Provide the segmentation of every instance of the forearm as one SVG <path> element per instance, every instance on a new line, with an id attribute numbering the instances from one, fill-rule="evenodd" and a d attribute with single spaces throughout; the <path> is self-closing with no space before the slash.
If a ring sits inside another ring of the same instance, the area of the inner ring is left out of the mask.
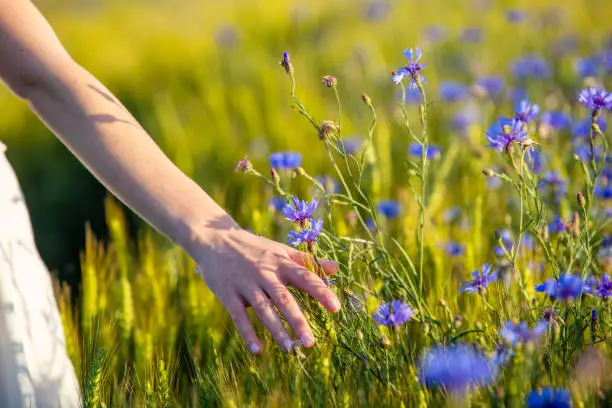
<path id="1" fill-rule="evenodd" d="M 192 254 L 194 243 L 204 231 L 216 224 L 231 225 L 231 219 L 201 188 L 185 175 L 170 161 L 133 117 L 109 91 L 89 73 L 71 61 L 67 61 L 44 87 L 33 88 L 24 96 L 32 108 L 48 126 L 101 182 L 128 206 L 161 232 L 172 239 Z"/>

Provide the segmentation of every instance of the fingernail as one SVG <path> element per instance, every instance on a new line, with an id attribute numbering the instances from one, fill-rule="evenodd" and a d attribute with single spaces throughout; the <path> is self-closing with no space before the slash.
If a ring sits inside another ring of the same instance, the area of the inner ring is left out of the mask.
<path id="1" fill-rule="evenodd" d="M 287 339 L 283 341 L 282 345 L 285 351 L 289 352 L 292 351 L 293 345 L 293 341 L 289 339 Z"/>
<path id="2" fill-rule="evenodd" d="M 250 351 L 254 354 L 256 354 L 260 352 L 260 350 L 261 350 L 259 345 L 255 343 L 251 343 L 249 347 Z"/>
<path id="3" fill-rule="evenodd" d="M 303 335 L 300 340 L 300 341 L 304 347 L 310 347 L 314 345 L 314 339 L 312 336 L 308 335 Z"/>
<path id="4" fill-rule="evenodd" d="M 336 311 L 338 311 L 341 307 L 341 305 L 338 299 L 336 298 L 334 298 L 330 301 L 329 306 L 330 304 L 330 309 L 335 312 Z"/>

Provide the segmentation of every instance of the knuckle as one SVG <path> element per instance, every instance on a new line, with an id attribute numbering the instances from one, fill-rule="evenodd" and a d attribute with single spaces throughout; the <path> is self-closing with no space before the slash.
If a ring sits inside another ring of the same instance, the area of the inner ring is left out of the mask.
<path id="1" fill-rule="evenodd" d="M 286 291 L 282 291 L 282 292 L 278 294 L 277 300 L 279 304 L 279 306 L 287 306 L 291 304 L 293 299 L 293 297 L 290 292 Z"/>
<path id="2" fill-rule="evenodd" d="M 256 313 L 261 314 L 263 314 L 267 312 L 270 308 L 270 306 L 268 300 L 263 298 L 258 298 L 254 303 L 253 307 Z"/>

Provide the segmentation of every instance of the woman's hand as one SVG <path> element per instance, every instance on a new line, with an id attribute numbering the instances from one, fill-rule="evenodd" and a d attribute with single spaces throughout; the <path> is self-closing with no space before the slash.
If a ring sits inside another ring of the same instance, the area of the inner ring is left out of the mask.
<path id="1" fill-rule="evenodd" d="M 310 255 L 236 227 L 212 230 L 205 238 L 200 240 L 204 247 L 196 257 L 200 272 L 208 286 L 215 294 L 230 314 L 246 345 L 252 353 L 259 354 L 262 350 L 261 342 L 256 335 L 245 308 L 250 305 L 276 341 L 286 351 L 292 351 L 294 340 L 285 327 L 279 315 L 273 306 L 277 308 L 289 324 L 295 336 L 304 347 L 311 347 L 314 343 L 314 336 L 296 300 L 286 286 L 290 285 L 308 293 L 331 312 L 337 312 L 340 308 L 340 303 L 336 296 L 318 275 L 306 268 L 309 266 L 319 268 Z M 337 272 L 338 266 L 335 262 L 320 261 L 324 274 L 331 275 Z"/>

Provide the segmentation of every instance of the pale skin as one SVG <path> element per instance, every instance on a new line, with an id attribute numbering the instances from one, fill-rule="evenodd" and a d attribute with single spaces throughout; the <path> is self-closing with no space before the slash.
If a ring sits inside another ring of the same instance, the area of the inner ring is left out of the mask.
<path id="1" fill-rule="evenodd" d="M 210 196 L 170 161 L 133 117 L 104 85 L 71 58 L 48 23 L 29 0 L 0 0 L 0 78 L 17 96 L 26 101 L 32 110 L 93 174 L 117 197 L 152 226 L 182 247 L 200 267 L 204 280 L 230 314 L 248 349 L 256 355 L 263 351 L 262 344 L 254 330 L 246 309 L 250 305 L 278 344 L 286 351 L 290 351 L 297 340 L 304 348 L 314 345 L 314 336 L 296 300 L 286 286 L 292 286 L 309 294 L 331 312 L 340 310 L 339 300 L 318 275 L 337 273 L 338 266 L 335 262 L 321 261 L 322 270 L 315 273 L 307 268 L 314 263 L 309 255 L 242 229 Z M 281 319 L 281 315 L 285 318 L 292 332 L 287 329 Z"/>

